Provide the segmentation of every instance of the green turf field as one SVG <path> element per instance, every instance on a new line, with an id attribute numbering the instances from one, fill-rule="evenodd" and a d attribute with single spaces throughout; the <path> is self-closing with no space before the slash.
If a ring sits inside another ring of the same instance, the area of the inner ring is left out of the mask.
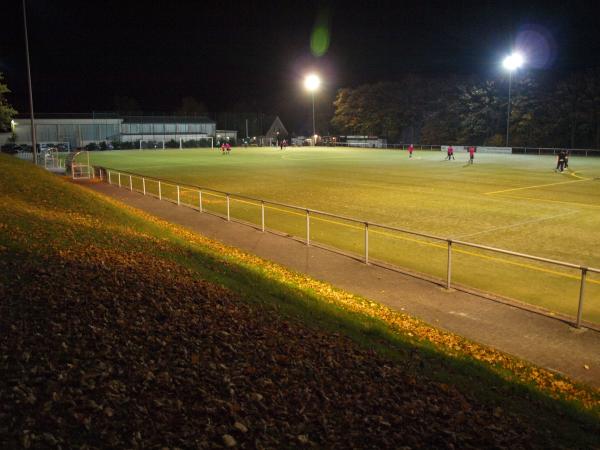
<path id="1" fill-rule="evenodd" d="M 570 157 L 570 170 L 562 174 L 554 173 L 555 157 L 547 156 L 477 154 L 474 165 L 467 165 L 467 153 L 458 154 L 455 161 L 445 161 L 442 152 L 416 152 L 411 160 L 406 152 L 368 149 L 294 148 L 282 151 L 271 148 L 233 148 L 231 155 L 222 155 L 217 149 L 95 152 L 90 156 L 94 164 L 155 177 L 296 205 L 370 221 L 598 268 L 600 261 L 600 158 Z M 576 311 L 579 287 L 579 271 L 455 245 L 453 256 L 453 281 L 542 306 L 557 312 L 573 315 Z M 446 270 L 446 244 L 371 226 L 369 234 L 369 256 L 442 278 Z M 364 231 L 362 225 L 317 215 L 311 217 L 311 240 L 360 254 L 364 253 Z M 272 206 L 265 210 L 266 226 L 304 238 L 306 225 L 304 213 Z M 588 274 L 584 319 L 600 323 L 600 275 Z M 231 216 L 260 224 L 260 207 L 254 203 L 231 200 Z M 203 192 L 204 209 L 225 213 L 225 198 Z M 180 191 L 182 202 L 198 205 L 198 192 Z M 162 196 L 176 199 L 174 187 L 162 186 Z M 157 194 L 157 186 L 148 181 L 147 192 Z M 141 189 L 141 180 L 134 179 L 134 188 Z"/>

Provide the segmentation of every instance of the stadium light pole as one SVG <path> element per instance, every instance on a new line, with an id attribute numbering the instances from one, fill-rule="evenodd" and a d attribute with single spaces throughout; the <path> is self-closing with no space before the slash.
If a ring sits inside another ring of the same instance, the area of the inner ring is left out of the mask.
<path id="1" fill-rule="evenodd" d="M 506 146 L 509 147 L 509 132 L 510 116 L 511 94 L 512 73 L 523 65 L 524 61 L 523 56 L 519 53 L 513 53 L 513 54 L 506 56 L 503 61 L 503 67 L 508 71 L 509 75 L 509 86 L 508 95 L 507 114 L 506 137 Z"/>
<path id="2" fill-rule="evenodd" d="M 34 115 L 32 89 L 30 63 L 28 40 L 27 24 L 26 13 L 26 5 L 25 0 L 22 1 L 23 11 L 24 28 L 25 40 L 26 58 L 28 83 L 29 99 L 31 130 L 32 148 L 33 156 L 33 161 L 35 165 L 37 162 L 37 148 Z"/>
<path id="3" fill-rule="evenodd" d="M 321 83 L 319 76 L 313 73 L 306 76 L 304 81 L 304 85 L 307 91 L 311 92 L 312 98 L 312 111 L 313 133 L 314 145 L 316 145 L 316 134 L 315 111 L 315 92 L 319 87 Z"/>

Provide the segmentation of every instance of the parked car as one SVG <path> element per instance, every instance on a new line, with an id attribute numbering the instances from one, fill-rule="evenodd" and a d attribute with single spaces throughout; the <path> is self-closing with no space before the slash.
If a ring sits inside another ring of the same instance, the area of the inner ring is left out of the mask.
<path id="1" fill-rule="evenodd" d="M 13 154 L 19 153 L 23 151 L 23 148 L 19 145 L 12 143 L 7 143 L 3 145 L 0 147 L 2 153 Z"/>

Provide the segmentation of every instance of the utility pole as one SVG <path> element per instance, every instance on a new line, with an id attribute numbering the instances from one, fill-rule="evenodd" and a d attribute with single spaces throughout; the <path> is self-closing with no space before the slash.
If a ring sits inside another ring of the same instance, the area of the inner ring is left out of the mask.
<path id="1" fill-rule="evenodd" d="M 34 114 L 32 87 L 31 79 L 30 62 L 28 40 L 27 24 L 26 13 L 26 7 L 25 0 L 22 0 L 23 10 L 24 27 L 25 39 L 26 55 L 27 69 L 28 83 L 29 97 L 30 117 L 31 127 L 31 134 L 33 157 L 33 161 L 35 165 L 37 162 L 37 147 Z"/>

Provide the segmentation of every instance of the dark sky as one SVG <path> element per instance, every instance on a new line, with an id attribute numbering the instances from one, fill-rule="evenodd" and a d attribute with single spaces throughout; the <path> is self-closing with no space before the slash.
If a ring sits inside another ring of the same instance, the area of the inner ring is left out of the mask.
<path id="1" fill-rule="evenodd" d="M 498 62 L 515 43 L 526 46 L 538 69 L 557 71 L 600 66 L 600 1 L 509 1 L 447 2 L 407 1 L 317 2 L 298 0 L 294 2 L 171 1 L 167 2 L 27 0 L 35 108 L 41 112 L 82 112 L 111 110 L 114 95 L 134 97 L 145 111 L 172 112 L 184 96 L 192 96 L 206 104 L 212 112 L 243 107 L 280 114 L 292 129 L 301 127 L 310 111 L 310 98 L 301 88 L 302 77 L 310 68 L 320 72 L 326 81 L 321 99 L 330 98 L 338 88 L 365 82 L 393 80 L 408 71 L 427 74 L 468 73 L 493 76 L 499 72 Z M 20 111 L 27 111 L 25 59 L 21 0 L 5 0 L 1 8 L 0 45 L 0 69 L 13 92 L 9 99 Z M 318 16 L 329 24 L 330 46 L 324 56 L 316 57 L 310 51 L 310 35 Z"/>

